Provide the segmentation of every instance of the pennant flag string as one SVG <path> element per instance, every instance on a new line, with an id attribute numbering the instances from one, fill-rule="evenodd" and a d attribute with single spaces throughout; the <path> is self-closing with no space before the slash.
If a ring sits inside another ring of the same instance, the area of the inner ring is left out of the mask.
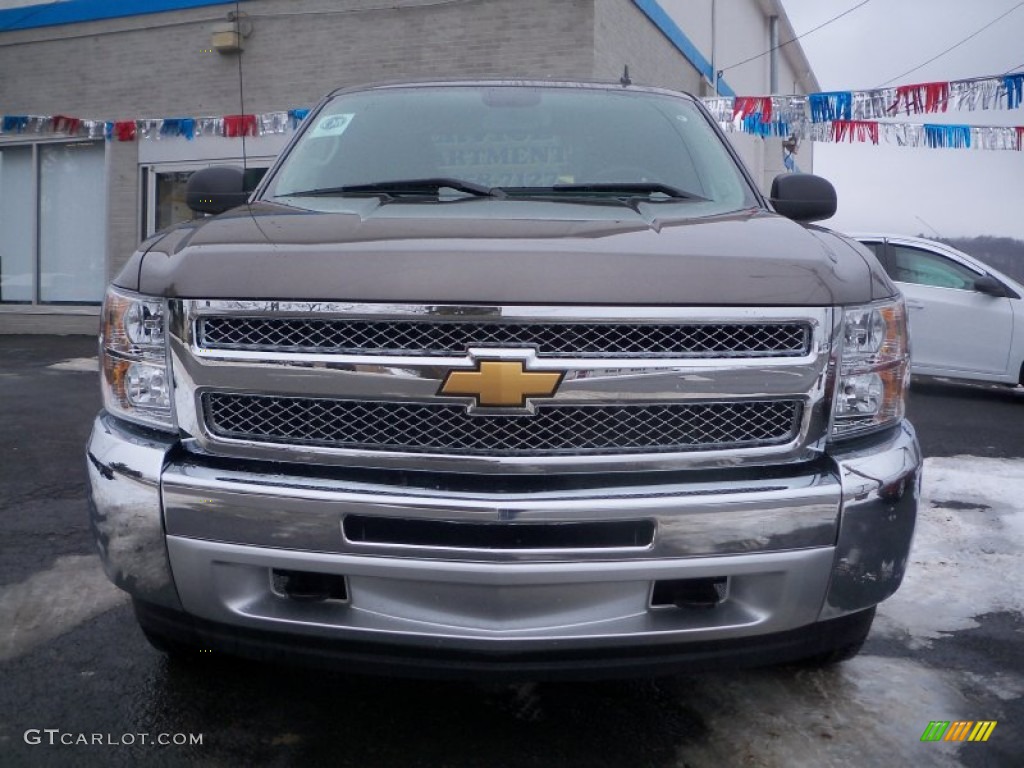
<path id="1" fill-rule="evenodd" d="M 947 82 L 933 82 L 862 91 L 835 91 L 798 95 L 718 97 L 702 99 L 704 105 L 724 130 L 758 136 L 825 142 L 850 142 L 936 148 L 1022 150 L 1024 127 L 916 124 L 893 122 L 896 115 L 1020 108 L 1024 105 L 1024 72 Z M 148 118 L 129 120 L 95 120 L 66 115 L 0 115 L 0 135 L 55 134 L 123 142 L 180 138 L 190 141 L 200 138 L 279 135 L 295 131 L 308 116 L 309 108 L 294 108 L 266 113 L 218 116 Z"/>
<path id="2" fill-rule="evenodd" d="M 198 137 L 220 136 L 225 137 L 258 136 L 296 131 L 309 112 L 306 107 L 287 110 L 259 114 L 231 115 L 219 117 L 178 117 L 107 121 L 85 119 L 64 115 L 41 116 L 37 115 L 0 115 L 0 135 L 35 134 L 61 134 L 69 137 L 82 136 L 90 138 L 133 142 L 137 139 L 157 140 L 173 137 L 181 137 L 190 141 Z"/>
<path id="3" fill-rule="evenodd" d="M 928 114 L 953 110 L 962 112 L 995 109 L 1018 109 L 1024 104 L 1024 72 L 956 81 L 922 83 L 873 90 L 817 92 L 806 95 L 713 97 L 702 100 L 713 116 L 724 128 L 762 136 L 783 135 L 788 127 L 803 136 L 821 136 L 820 140 L 833 140 L 840 134 L 845 141 L 870 129 L 845 126 L 820 132 L 803 127 L 804 123 L 832 125 L 836 121 L 851 123 L 862 121 L 890 120 L 900 115 Z M 933 133 L 935 146 L 960 146 L 943 142 L 954 141 L 955 132 Z"/>

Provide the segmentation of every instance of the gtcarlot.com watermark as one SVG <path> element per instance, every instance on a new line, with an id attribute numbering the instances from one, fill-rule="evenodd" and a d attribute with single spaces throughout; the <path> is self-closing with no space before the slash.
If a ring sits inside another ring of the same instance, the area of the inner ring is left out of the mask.
<path id="1" fill-rule="evenodd" d="M 172 746 L 201 746 L 203 742 L 203 733 L 88 733 L 64 731 L 52 728 L 26 730 L 23 737 L 26 744 L 31 745 L 97 746 L 112 747 L 143 745 Z"/>

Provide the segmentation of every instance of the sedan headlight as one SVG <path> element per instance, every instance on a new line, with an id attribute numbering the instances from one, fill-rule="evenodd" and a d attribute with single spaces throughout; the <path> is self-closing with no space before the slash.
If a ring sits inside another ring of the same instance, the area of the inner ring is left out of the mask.
<path id="1" fill-rule="evenodd" d="M 836 438 L 852 437 L 895 424 L 903 418 L 905 410 L 905 395 L 909 380 L 909 349 L 905 307 L 903 298 L 882 303 L 846 308 L 844 312 L 838 373 L 834 398 L 832 436 Z"/>
<path id="2" fill-rule="evenodd" d="M 101 380 L 105 408 L 113 414 L 144 425 L 166 430 L 174 429 L 171 407 L 171 396 L 167 365 L 166 324 L 166 302 L 162 299 L 140 295 L 111 287 L 105 296 L 100 333 Z"/>

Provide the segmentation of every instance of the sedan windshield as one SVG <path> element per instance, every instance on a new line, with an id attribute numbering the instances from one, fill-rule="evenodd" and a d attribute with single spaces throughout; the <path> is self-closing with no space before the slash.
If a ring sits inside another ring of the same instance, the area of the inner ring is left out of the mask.
<path id="1" fill-rule="evenodd" d="M 280 164 L 263 196 L 303 206 L 302 198 L 330 196 L 376 196 L 389 199 L 530 198 L 584 202 L 608 199 L 686 203 L 696 216 L 739 209 L 756 203 L 747 182 L 705 117 L 690 99 L 641 90 L 504 85 L 391 87 L 338 95 L 312 116 L 301 138 Z"/>

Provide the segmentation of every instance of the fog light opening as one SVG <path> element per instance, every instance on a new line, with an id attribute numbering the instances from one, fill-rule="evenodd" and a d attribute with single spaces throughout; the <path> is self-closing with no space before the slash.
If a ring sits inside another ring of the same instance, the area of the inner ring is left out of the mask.
<path id="1" fill-rule="evenodd" d="M 271 569 L 271 590 L 278 596 L 301 602 L 347 601 L 348 597 L 346 580 L 344 576 L 316 572 L 276 569 Z"/>
<path id="2" fill-rule="evenodd" d="M 726 600 L 728 595 L 728 577 L 714 577 L 708 578 L 669 580 L 654 581 L 651 596 L 651 608 L 713 608 Z"/>

